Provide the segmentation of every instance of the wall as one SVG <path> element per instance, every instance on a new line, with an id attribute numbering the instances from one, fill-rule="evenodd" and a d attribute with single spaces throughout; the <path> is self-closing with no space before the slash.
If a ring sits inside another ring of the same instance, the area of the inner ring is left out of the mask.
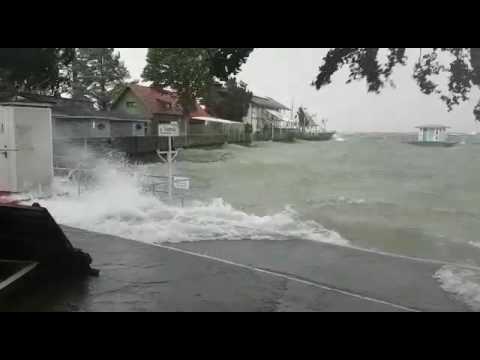
<path id="1" fill-rule="evenodd" d="M 438 129 L 438 133 L 436 129 L 420 129 L 419 133 L 418 138 L 419 141 L 440 142 L 447 141 L 448 137 L 448 133 L 447 133 L 446 129 Z"/>
<path id="2" fill-rule="evenodd" d="M 225 138 L 223 130 L 223 124 L 214 123 L 210 123 L 206 124 L 203 122 L 198 123 L 194 122 L 195 123 L 190 123 L 187 142 L 186 143 L 187 146 L 195 147 L 200 146 L 210 146 L 221 145 L 225 143 Z"/>
<path id="3" fill-rule="evenodd" d="M 118 121 L 111 121 L 111 137 L 126 137 L 135 136 L 140 137 L 145 136 L 145 124 L 140 122 Z M 141 127 L 137 130 L 137 125 Z"/>
<path id="4" fill-rule="evenodd" d="M 439 141 L 443 141 L 441 142 L 447 141 L 448 137 L 448 134 L 446 130 L 444 129 L 443 128 L 439 135 Z"/>
<path id="5" fill-rule="evenodd" d="M 168 139 L 163 137 L 153 136 L 145 137 L 132 137 L 110 138 L 96 138 L 54 139 L 54 154 L 56 167 L 63 167 L 70 168 L 75 166 L 71 162 L 76 159 L 72 159 L 76 157 L 79 162 L 82 155 L 78 153 L 82 153 L 83 148 L 100 156 L 104 155 L 114 150 L 131 155 L 154 154 L 156 150 L 164 151 L 168 150 Z M 199 147 L 222 145 L 225 143 L 225 136 L 221 134 L 214 135 L 191 135 L 187 145 L 184 137 L 174 138 L 174 148 Z M 65 159 L 70 158 L 71 160 Z"/>
<path id="6" fill-rule="evenodd" d="M 148 132 L 147 135 L 152 136 L 158 136 L 158 125 L 161 123 L 170 123 L 175 121 L 179 122 L 180 126 L 180 130 L 181 134 L 185 134 L 185 123 L 186 122 L 182 121 L 182 117 L 177 115 L 161 114 L 155 114 L 152 121 Z"/>
<path id="7" fill-rule="evenodd" d="M 143 137 L 146 136 L 146 129 L 148 125 L 147 124 L 149 123 L 144 123 L 138 122 L 136 123 L 132 123 L 133 132 L 133 136 L 139 137 Z"/>
<path id="8" fill-rule="evenodd" d="M 113 110 L 119 110 L 131 114 L 136 115 L 140 115 L 144 116 L 148 118 L 150 116 L 147 111 L 143 105 L 131 91 L 127 91 L 117 102 L 113 108 Z M 127 103 L 135 103 L 136 106 L 133 108 L 127 106 Z"/>
<path id="9" fill-rule="evenodd" d="M 259 126 L 258 121 L 258 115 L 259 111 L 256 105 L 252 104 L 250 104 L 247 115 L 244 117 L 243 121 L 245 124 L 249 124 L 252 126 L 252 130 L 254 133 L 258 130 Z"/>
<path id="10" fill-rule="evenodd" d="M 92 138 L 111 137 L 111 128 L 109 120 L 95 120 L 95 128 L 93 127 L 93 123 L 92 119 L 70 119 L 54 118 L 54 138 L 83 138 L 88 137 Z M 98 126 L 100 124 L 105 124 L 105 129 L 99 129 Z"/>
<path id="11" fill-rule="evenodd" d="M 225 136 L 226 136 L 226 140 L 228 143 L 247 144 L 251 142 L 251 136 L 245 132 L 245 125 L 240 123 L 238 124 L 231 124 L 226 126 L 224 130 Z"/>
<path id="12" fill-rule="evenodd" d="M 267 108 L 261 107 L 252 103 L 251 103 L 249 107 L 247 115 L 243 119 L 244 124 L 251 124 L 253 133 L 257 133 L 255 137 L 264 139 L 267 135 L 263 133 L 266 125 L 269 126 L 271 122 L 272 116 L 267 110 Z M 286 117 L 290 117 L 290 110 L 278 109 L 274 110 Z"/>

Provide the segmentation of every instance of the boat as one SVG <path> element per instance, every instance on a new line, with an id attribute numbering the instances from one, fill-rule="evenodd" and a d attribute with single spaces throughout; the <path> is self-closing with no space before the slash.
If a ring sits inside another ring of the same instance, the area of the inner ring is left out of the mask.
<path id="1" fill-rule="evenodd" d="M 297 138 L 302 140 L 313 141 L 327 141 L 331 140 L 336 133 L 337 132 L 326 132 L 310 133 L 306 133 L 300 132 L 297 134 Z"/>
<path id="2" fill-rule="evenodd" d="M 327 131 L 327 124 L 328 120 L 326 119 L 321 120 L 322 125 L 318 125 L 315 120 L 316 115 L 312 115 L 307 112 L 304 108 L 300 107 L 298 114 L 297 132 L 296 137 L 298 139 L 310 141 L 327 141 L 331 140 L 336 133 L 336 131 Z"/>

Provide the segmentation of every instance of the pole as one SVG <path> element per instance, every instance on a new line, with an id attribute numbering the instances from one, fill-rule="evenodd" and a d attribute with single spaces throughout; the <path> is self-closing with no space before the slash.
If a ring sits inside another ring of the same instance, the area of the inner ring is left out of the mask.
<path id="1" fill-rule="evenodd" d="M 172 199 L 172 138 L 170 135 L 168 138 L 168 153 L 167 157 L 168 161 L 168 167 L 169 185 L 169 196 L 170 202 Z"/>

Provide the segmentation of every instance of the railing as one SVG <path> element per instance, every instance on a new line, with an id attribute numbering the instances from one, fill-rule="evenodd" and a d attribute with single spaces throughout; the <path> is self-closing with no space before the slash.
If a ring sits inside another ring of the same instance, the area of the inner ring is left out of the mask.
<path id="1" fill-rule="evenodd" d="M 93 184 L 94 174 L 94 169 L 92 168 L 88 169 L 79 167 L 75 168 L 58 167 L 54 167 L 54 172 L 56 176 L 63 176 L 65 182 L 70 182 L 76 185 L 77 191 L 77 195 L 81 195 L 83 186 L 83 189 L 87 189 L 91 188 Z"/>

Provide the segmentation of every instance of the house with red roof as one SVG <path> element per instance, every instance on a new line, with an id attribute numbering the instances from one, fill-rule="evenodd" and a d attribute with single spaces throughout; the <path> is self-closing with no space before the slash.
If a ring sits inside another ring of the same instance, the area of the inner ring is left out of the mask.
<path id="1" fill-rule="evenodd" d="M 138 85 L 128 85 L 113 103 L 112 110 L 117 111 L 125 112 L 134 116 L 138 116 L 149 119 L 148 128 L 146 132 L 146 136 L 158 136 L 158 125 L 164 123 L 178 122 L 180 126 L 181 137 L 183 138 L 182 144 L 187 147 L 221 145 L 227 142 L 238 143 L 248 142 L 249 138 L 245 134 L 245 128 L 243 123 L 222 119 L 216 118 L 210 115 L 206 109 L 197 103 L 196 110 L 191 113 L 187 116 L 184 115 L 182 107 L 179 102 L 178 96 L 175 92 L 156 87 L 150 87 Z"/>
<path id="2" fill-rule="evenodd" d="M 186 118 L 183 113 L 181 105 L 179 103 L 177 94 L 173 91 L 166 90 L 161 88 L 136 85 L 129 85 L 124 90 L 117 98 L 112 105 L 112 110 L 123 111 L 136 116 L 142 116 L 150 120 L 147 136 L 158 136 L 158 125 L 164 123 L 169 123 L 176 121 L 180 124 L 181 134 L 185 136 L 188 134 L 190 125 L 199 122 L 193 118 L 208 118 L 211 116 L 197 103 L 197 109 Z"/>

